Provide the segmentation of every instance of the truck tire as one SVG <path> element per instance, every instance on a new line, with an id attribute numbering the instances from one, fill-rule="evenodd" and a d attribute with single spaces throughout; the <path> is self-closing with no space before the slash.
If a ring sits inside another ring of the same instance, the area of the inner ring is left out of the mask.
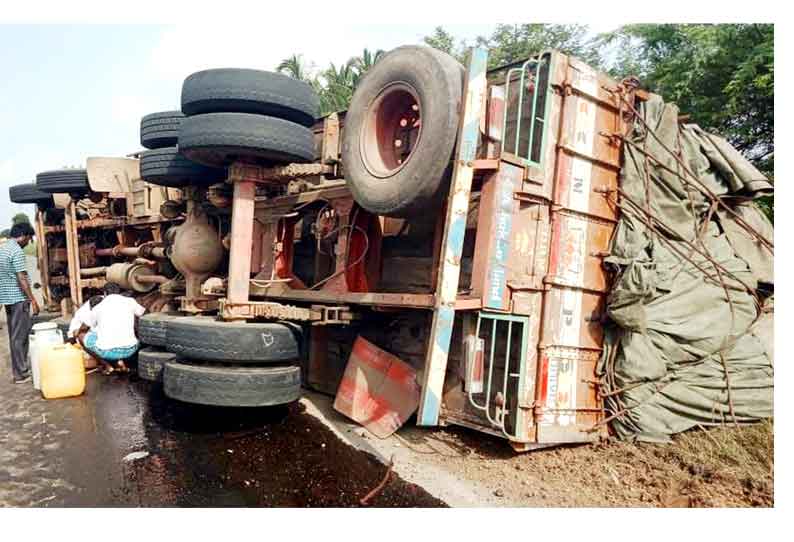
<path id="1" fill-rule="evenodd" d="M 86 169 L 64 169 L 44 172 L 37 174 L 36 179 L 36 186 L 40 191 L 51 194 L 59 193 L 63 193 L 80 195 L 88 193 L 90 190 Z"/>
<path id="2" fill-rule="evenodd" d="M 313 133 L 310 129 L 295 123 L 278 118 L 246 113 L 208 113 L 185 118 L 182 124 L 179 136 L 179 149 L 182 154 L 194 161 L 212 166 L 222 166 L 227 165 L 239 159 L 259 159 L 269 163 L 311 162 L 315 155 L 315 146 Z"/>
<path id="3" fill-rule="evenodd" d="M 282 74 L 258 70 L 248 69 L 220 68 L 202 71 L 194 73 L 185 79 L 182 87 L 181 102 L 182 112 L 189 116 L 208 113 L 230 112 L 235 113 L 253 113 L 282 119 L 310 127 L 314 125 L 319 107 L 319 100 L 316 93 L 309 84 Z"/>
<path id="4" fill-rule="evenodd" d="M 163 383 L 166 396 L 185 402 L 216 406 L 239 407 L 263 407 L 290 403 L 300 398 L 300 368 L 296 366 L 250 367 L 233 367 L 209 365 L 194 365 L 176 362 L 167 362 L 163 372 Z"/>
<path id="5" fill-rule="evenodd" d="M 156 149 L 166 147 L 174 147 L 177 143 L 179 128 L 184 115 L 181 111 L 154 112 L 141 118 L 140 133 L 140 141 L 142 146 L 147 149 Z"/>
<path id="6" fill-rule="evenodd" d="M 294 360 L 300 358 L 301 329 L 295 324 L 269 322 L 264 323 L 230 322 L 217 321 L 210 317 L 195 316 L 174 318 L 167 322 L 167 349 L 184 357 L 198 360 L 249 363 L 281 362 Z"/>
<path id="7" fill-rule="evenodd" d="M 226 169 L 209 167 L 192 161 L 184 157 L 178 152 L 176 147 L 167 147 L 143 152 L 140 159 L 140 168 L 141 178 L 147 182 L 161 186 L 179 188 L 189 186 L 205 186 L 225 181 Z"/>
<path id="8" fill-rule="evenodd" d="M 346 115 L 342 146 L 342 161 L 346 179 L 356 201 L 365 209 L 375 214 L 402 217 L 417 215 L 440 203 L 447 191 L 451 162 L 457 138 L 464 69 L 455 59 L 443 52 L 425 46 L 404 46 L 391 51 L 369 70 L 355 91 Z M 408 123 L 419 128 L 409 134 Z M 407 149 L 408 155 L 401 155 Z"/>
<path id="9" fill-rule="evenodd" d="M 178 356 L 172 353 L 152 348 L 143 348 L 138 353 L 138 375 L 143 379 L 153 382 L 163 383 L 163 376 L 162 378 L 165 362 L 178 362 Z"/>
<path id="10" fill-rule="evenodd" d="M 138 337 L 140 342 L 146 345 L 162 347 L 166 346 L 167 338 L 167 325 L 169 321 L 180 316 L 179 313 L 171 312 L 155 312 L 153 313 L 148 313 L 139 319 L 138 324 Z"/>
<path id="11" fill-rule="evenodd" d="M 9 198 L 11 202 L 21 204 L 36 204 L 42 207 L 48 207 L 53 205 L 53 198 L 51 194 L 39 190 L 34 183 L 25 183 L 23 184 L 14 185 L 9 188 Z"/>

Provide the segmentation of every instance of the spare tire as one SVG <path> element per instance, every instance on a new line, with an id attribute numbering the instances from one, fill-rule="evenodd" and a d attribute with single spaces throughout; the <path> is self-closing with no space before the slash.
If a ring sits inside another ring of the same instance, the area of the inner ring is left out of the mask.
<path id="1" fill-rule="evenodd" d="M 141 317 L 138 322 L 138 338 L 142 344 L 164 347 L 167 341 L 167 322 L 181 315 L 175 312 L 155 312 L 153 313 L 148 313 Z"/>
<path id="2" fill-rule="evenodd" d="M 195 365 L 176 362 L 167 362 L 163 372 L 164 392 L 168 397 L 190 403 L 218 406 L 241 407 L 258 407 L 278 405 L 292 402 L 300 398 L 300 368 L 296 366 L 252 367 L 238 367 Z"/>
<path id="3" fill-rule="evenodd" d="M 356 201 L 367 210 L 375 214 L 402 217 L 416 215 L 439 203 L 447 191 L 451 161 L 457 138 L 464 72 L 460 63 L 445 53 L 425 46 L 404 46 L 391 51 L 369 70 L 356 89 L 346 115 L 342 146 L 342 160 L 346 179 Z"/>
<path id="4" fill-rule="evenodd" d="M 227 165 L 240 159 L 259 159 L 269 163 L 311 162 L 315 155 L 314 135 L 310 129 L 295 123 L 278 118 L 246 113 L 209 113 L 188 117 L 183 121 L 179 136 L 179 149 L 182 154 L 194 161 L 213 166 Z"/>
<path id="5" fill-rule="evenodd" d="M 167 343 L 165 347 L 170 351 L 191 359 L 243 363 L 279 362 L 297 360 L 300 356 L 301 328 L 295 324 L 270 322 L 264 323 L 230 322 L 218 321 L 210 317 L 195 316 L 174 318 L 167 322 Z"/>
<path id="6" fill-rule="evenodd" d="M 141 118 L 140 133 L 140 142 L 143 147 L 149 149 L 155 149 L 175 146 L 177 143 L 179 128 L 184 115 L 181 111 L 168 111 L 149 114 Z"/>
<path id="7" fill-rule="evenodd" d="M 64 169 L 62 170 L 55 170 L 39 173 L 36 177 L 36 186 L 40 191 L 51 194 L 62 193 L 82 195 L 81 194 L 89 193 L 90 189 L 86 169 Z"/>
<path id="8" fill-rule="evenodd" d="M 185 79 L 182 87 L 181 102 L 182 112 L 187 115 L 225 112 L 261 114 L 286 120 L 308 127 L 313 126 L 319 107 L 319 100 L 316 93 L 308 83 L 278 73 L 249 69 L 220 68 L 202 71 L 194 73 Z"/>
<path id="9" fill-rule="evenodd" d="M 143 379 L 154 382 L 163 382 L 162 376 L 165 364 L 166 362 L 178 362 L 178 356 L 172 353 L 152 348 L 143 348 L 138 353 L 138 366 L 137 371 L 139 376 Z"/>
<path id="10" fill-rule="evenodd" d="M 50 207 L 54 203 L 52 195 L 38 189 L 34 183 L 25 183 L 23 184 L 14 185 L 9 188 L 9 198 L 11 202 L 21 204 L 36 204 L 42 207 Z"/>
<path id="11" fill-rule="evenodd" d="M 205 186 L 224 181 L 226 176 L 226 169 L 209 167 L 190 160 L 179 153 L 175 146 L 142 152 L 140 159 L 140 173 L 143 180 L 156 185 L 179 188 L 189 186 Z"/>

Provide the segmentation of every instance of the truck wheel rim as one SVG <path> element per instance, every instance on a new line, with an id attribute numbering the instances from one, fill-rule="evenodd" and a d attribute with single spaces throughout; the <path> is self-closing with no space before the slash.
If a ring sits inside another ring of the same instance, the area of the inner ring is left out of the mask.
<path id="1" fill-rule="evenodd" d="M 405 166 L 420 142 L 422 131 L 421 112 L 421 103 L 415 89 L 408 84 L 400 82 L 391 84 L 383 88 L 372 101 L 368 107 L 360 140 L 361 154 L 364 165 L 374 177 L 385 178 L 393 175 Z"/>

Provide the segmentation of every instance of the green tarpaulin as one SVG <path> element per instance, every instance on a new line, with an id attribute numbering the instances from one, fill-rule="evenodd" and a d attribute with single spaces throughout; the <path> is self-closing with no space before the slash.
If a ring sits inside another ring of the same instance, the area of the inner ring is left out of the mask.
<path id="1" fill-rule="evenodd" d="M 773 252 L 736 220 L 736 214 L 771 243 L 773 227 L 752 200 L 773 190 L 768 180 L 726 141 L 693 125 L 680 125 L 677 107 L 652 94 L 639 110 L 650 130 L 638 119 L 624 143 L 624 158 L 618 198 L 622 211 L 606 264 L 615 270 L 615 279 L 607 301 L 608 327 L 599 372 L 609 422 L 619 437 L 650 441 L 667 441 L 670 435 L 701 425 L 745 423 L 773 416 L 772 275 Z M 733 212 L 715 206 L 707 190 L 720 198 Z"/>

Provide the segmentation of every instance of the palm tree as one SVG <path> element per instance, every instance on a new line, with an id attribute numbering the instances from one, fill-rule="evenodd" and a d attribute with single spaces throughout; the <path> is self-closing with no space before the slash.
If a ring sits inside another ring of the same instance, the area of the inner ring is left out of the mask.
<path id="1" fill-rule="evenodd" d="M 320 93 L 321 107 L 322 113 L 327 113 L 344 110 L 347 108 L 352 97 L 355 86 L 355 78 L 356 74 L 351 62 L 342 64 L 338 67 L 333 63 L 322 73 L 322 77 L 324 84 Z"/>
<path id="2" fill-rule="evenodd" d="M 311 82 L 311 77 L 309 76 L 308 69 L 303 59 L 302 55 L 297 55 L 293 54 L 293 55 L 281 61 L 281 62 L 276 69 L 278 72 L 283 73 L 297 79 L 308 82 Z"/>
<path id="3" fill-rule="evenodd" d="M 385 53 L 385 51 L 378 49 L 374 53 L 365 48 L 362 55 L 357 57 L 352 58 L 349 62 L 354 70 L 354 84 L 356 87 L 363 76 L 374 64 L 378 62 Z"/>

